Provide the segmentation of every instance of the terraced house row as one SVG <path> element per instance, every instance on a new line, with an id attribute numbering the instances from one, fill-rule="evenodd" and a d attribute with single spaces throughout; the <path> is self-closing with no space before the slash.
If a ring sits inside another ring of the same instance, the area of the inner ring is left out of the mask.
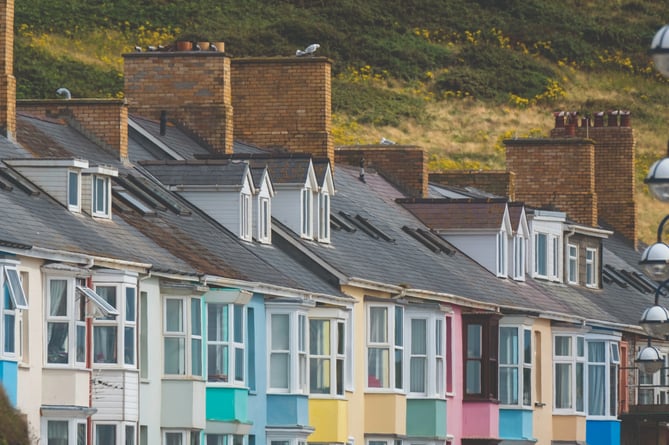
<path id="1" fill-rule="evenodd" d="M 233 59 L 223 52 L 138 52 L 125 55 L 125 99 L 17 100 L 12 70 L 13 0 L 0 2 L 0 42 L 4 47 L 0 77 L 0 263 L 3 294 L 0 322 L 0 383 L 14 405 L 27 417 L 33 442 L 49 445 L 294 445 L 599 444 L 666 443 L 667 372 L 640 373 L 634 359 L 648 339 L 637 323 L 642 311 L 653 303 L 657 285 L 638 270 L 634 193 L 634 134 L 628 115 L 609 115 L 608 122 L 567 131 L 559 115 L 547 138 L 506 140 L 508 170 L 501 172 L 450 172 L 428 176 L 425 153 L 418 147 L 393 145 L 334 147 L 331 130 L 330 89 L 331 60 L 322 57 Z M 652 339 L 666 357 L 664 339 Z"/>

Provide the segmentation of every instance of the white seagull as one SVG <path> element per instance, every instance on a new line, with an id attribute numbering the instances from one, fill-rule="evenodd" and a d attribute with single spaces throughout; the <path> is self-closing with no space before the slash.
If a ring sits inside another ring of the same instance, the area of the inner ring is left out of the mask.
<path id="1" fill-rule="evenodd" d="M 296 56 L 300 57 L 301 56 L 308 56 L 306 55 L 312 56 L 315 52 L 320 46 L 319 44 L 311 44 L 303 50 L 298 49 L 296 52 Z"/>

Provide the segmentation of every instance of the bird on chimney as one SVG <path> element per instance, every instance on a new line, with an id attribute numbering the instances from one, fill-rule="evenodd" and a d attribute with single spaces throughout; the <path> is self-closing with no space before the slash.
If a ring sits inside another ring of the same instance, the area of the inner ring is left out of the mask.
<path id="1" fill-rule="evenodd" d="M 313 56 L 313 55 L 320 46 L 320 45 L 316 43 L 308 46 L 303 50 L 298 49 L 296 52 L 296 56 L 300 57 L 303 56 Z"/>
<path id="2" fill-rule="evenodd" d="M 217 46 L 213 43 L 210 43 L 209 50 L 210 51 L 218 51 L 218 50 Z"/>
<path id="3" fill-rule="evenodd" d="M 141 52 L 142 50 L 143 49 L 139 46 L 135 46 L 134 49 L 137 52 Z"/>
<path id="4" fill-rule="evenodd" d="M 383 145 L 395 145 L 396 143 L 397 142 L 384 138 L 386 137 L 382 137 L 380 141 L 380 144 Z"/>
<path id="5" fill-rule="evenodd" d="M 157 48 L 154 46 L 148 46 L 147 49 L 149 51 L 157 51 Z"/>

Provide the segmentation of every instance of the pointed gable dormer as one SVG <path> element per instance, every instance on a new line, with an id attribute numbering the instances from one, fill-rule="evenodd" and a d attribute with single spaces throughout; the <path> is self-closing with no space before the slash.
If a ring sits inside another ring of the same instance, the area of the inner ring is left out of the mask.
<path id="1" fill-rule="evenodd" d="M 520 203 L 508 203 L 508 210 L 512 231 L 511 242 L 511 246 L 509 254 L 510 258 L 509 267 L 510 265 L 509 276 L 513 279 L 519 281 L 525 281 L 527 258 L 527 253 L 529 241 L 529 228 L 525 211 L 524 205 Z"/>
<path id="2" fill-rule="evenodd" d="M 314 213 L 315 223 L 314 221 L 315 232 L 315 236 L 319 242 L 326 243 L 330 243 L 330 217 L 331 199 L 335 192 L 334 183 L 330 164 L 328 159 L 322 160 L 314 160 L 313 164 L 318 184 L 317 203 L 319 208 Z"/>
<path id="3" fill-rule="evenodd" d="M 242 240 L 251 241 L 253 232 L 253 197 L 256 191 L 249 164 L 244 161 L 216 160 L 203 160 L 201 161 L 147 161 L 141 163 L 149 172 L 170 189 L 178 193 L 236 235 Z"/>
<path id="4" fill-rule="evenodd" d="M 272 229 L 271 222 L 272 199 L 275 193 L 274 188 L 270 179 L 268 169 L 264 167 L 262 168 L 252 168 L 251 171 L 255 189 L 255 193 L 253 203 L 253 237 L 259 242 L 265 244 L 271 244 L 272 239 L 271 234 Z"/>
<path id="5" fill-rule="evenodd" d="M 286 157 L 277 156 L 256 161 L 267 165 L 271 175 L 276 193 L 273 203 L 273 216 L 301 237 L 307 239 L 316 239 L 314 232 L 314 208 L 318 198 L 319 186 L 310 156 L 293 155 Z"/>

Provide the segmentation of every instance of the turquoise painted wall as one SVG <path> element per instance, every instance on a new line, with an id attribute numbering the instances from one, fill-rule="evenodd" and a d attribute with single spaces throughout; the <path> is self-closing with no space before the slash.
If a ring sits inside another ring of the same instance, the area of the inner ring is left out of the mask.
<path id="1" fill-rule="evenodd" d="M 284 394 L 267 394 L 267 424 L 271 426 L 286 426 L 309 425 L 308 400 L 308 395 Z"/>
<path id="2" fill-rule="evenodd" d="M 17 392 L 18 382 L 17 384 L 18 367 L 16 362 L 0 360 L 0 382 L 9 399 L 13 406 L 17 406 Z"/>
<path id="3" fill-rule="evenodd" d="M 218 387 L 207 387 L 206 392 L 206 416 L 207 420 L 227 421 L 238 421 L 244 423 L 248 423 L 248 390 L 244 388 Z"/>
<path id="4" fill-rule="evenodd" d="M 446 419 L 446 401 L 434 399 L 407 399 L 406 406 L 406 433 L 408 437 L 437 437 L 445 440 L 447 430 Z"/>
<path id="5" fill-rule="evenodd" d="M 586 442 L 590 445 L 620 445 L 620 421 L 616 420 L 586 420 Z"/>
<path id="6" fill-rule="evenodd" d="M 526 439 L 533 440 L 533 412 L 529 409 L 500 409 L 499 427 L 500 431 L 500 438 L 512 440 L 521 440 Z"/>

